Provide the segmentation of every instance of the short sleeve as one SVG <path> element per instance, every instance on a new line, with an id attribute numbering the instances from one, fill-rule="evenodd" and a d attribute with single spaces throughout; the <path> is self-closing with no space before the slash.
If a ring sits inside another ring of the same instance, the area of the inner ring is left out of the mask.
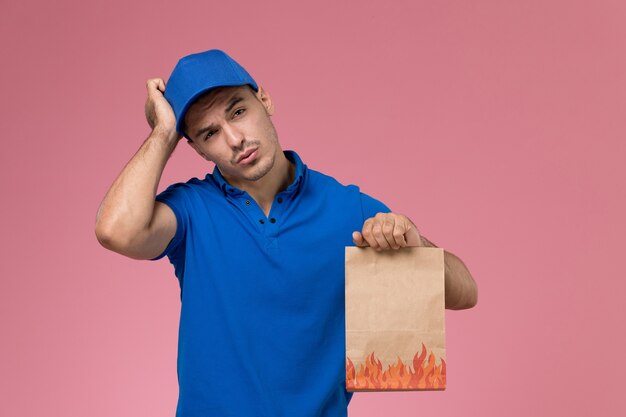
<path id="1" fill-rule="evenodd" d="M 360 191 L 360 197 L 362 209 L 363 217 L 364 221 L 370 217 L 374 217 L 377 213 L 382 212 L 386 213 L 391 212 L 390 208 L 382 202 Z"/>
<path id="2" fill-rule="evenodd" d="M 185 239 L 188 226 L 188 212 L 186 202 L 188 198 L 186 194 L 188 188 L 185 183 L 176 183 L 171 185 L 155 197 L 156 201 L 163 203 L 170 207 L 174 213 L 176 218 L 176 231 L 174 236 L 162 253 L 156 257 L 149 260 L 158 260 L 167 254 L 172 263 L 184 253 Z"/>

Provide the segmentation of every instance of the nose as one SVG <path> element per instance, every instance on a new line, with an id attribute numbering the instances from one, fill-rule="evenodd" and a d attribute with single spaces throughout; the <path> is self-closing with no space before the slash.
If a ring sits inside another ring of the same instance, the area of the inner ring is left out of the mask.
<path id="1" fill-rule="evenodd" d="M 244 140 L 244 138 L 240 130 L 233 126 L 228 123 L 224 125 L 223 130 L 227 142 L 231 147 L 236 148 L 240 148 Z"/>

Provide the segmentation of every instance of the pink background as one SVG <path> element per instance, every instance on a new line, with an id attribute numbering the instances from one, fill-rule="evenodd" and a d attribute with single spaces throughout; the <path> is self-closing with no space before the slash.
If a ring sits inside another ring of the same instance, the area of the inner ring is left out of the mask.
<path id="1" fill-rule="evenodd" d="M 296 149 L 309 167 L 332 175 L 345 184 L 354 183 L 398 212 L 409 216 L 434 243 L 460 256 L 479 285 L 479 304 L 472 310 L 446 312 L 448 387 L 444 392 L 356 393 L 349 407 L 350 417 L 435 415 L 440 416 L 624 416 L 625 289 L 624 252 L 626 93 L 626 4 L 622 1 L 414 1 L 294 2 L 36 1 L 0 1 L 0 114 L 4 147 L 0 153 L 2 202 L 1 326 L 0 416 L 173 416 L 177 400 L 176 351 L 180 304 L 178 286 L 169 261 L 136 261 L 103 249 L 94 237 L 95 212 L 110 185 L 150 132 L 144 114 L 147 78 L 167 78 L 180 56 L 213 48 L 223 49 L 241 63 L 272 96 L 276 106 L 274 120 L 283 149 Z M 203 176 L 214 169 L 182 142 L 165 169 L 159 191 L 171 183 Z"/>

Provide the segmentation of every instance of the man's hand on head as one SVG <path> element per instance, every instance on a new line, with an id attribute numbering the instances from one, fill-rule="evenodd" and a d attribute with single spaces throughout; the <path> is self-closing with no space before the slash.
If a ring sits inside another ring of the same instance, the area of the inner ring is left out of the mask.
<path id="1" fill-rule="evenodd" d="M 379 212 L 373 217 L 366 219 L 360 232 L 356 231 L 352 233 L 353 241 L 357 246 L 364 247 L 368 246 L 378 251 L 392 249 L 398 249 L 402 247 L 426 246 L 417 228 L 409 218 L 401 214 L 393 213 L 385 213 Z"/>

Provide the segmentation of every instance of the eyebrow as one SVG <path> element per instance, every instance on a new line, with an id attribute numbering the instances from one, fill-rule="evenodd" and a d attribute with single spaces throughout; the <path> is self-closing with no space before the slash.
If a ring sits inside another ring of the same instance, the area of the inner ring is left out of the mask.
<path id="1" fill-rule="evenodd" d="M 245 99 L 238 94 L 236 94 L 230 99 L 229 103 L 224 112 L 226 114 L 228 114 L 237 103 L 244 100 Z M 195 133 L 195 136 L 198 137 L 203 133 L 207 131 L 216 127 L 215 124 L 211 124 L 211 125 L 201 128 Z"/>

